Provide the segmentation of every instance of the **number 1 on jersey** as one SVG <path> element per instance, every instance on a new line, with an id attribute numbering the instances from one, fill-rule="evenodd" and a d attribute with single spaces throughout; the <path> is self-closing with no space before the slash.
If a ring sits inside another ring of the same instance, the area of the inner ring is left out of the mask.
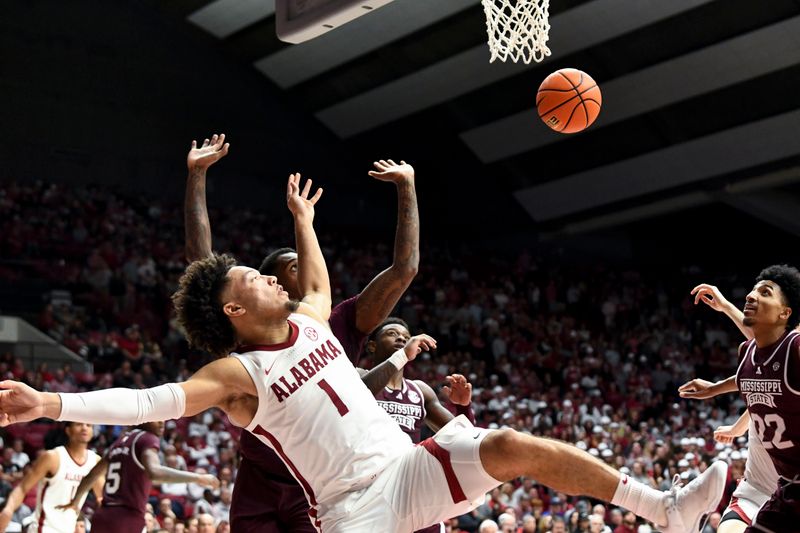
<path id="1" fill-rule="evenodd" d="M 327 380 L 323 379 L 318 382 L 319 387 L 328 395 L 331 400 L 341 416 L 345 416 L 349 411 L 347 407 L 336 393 L 326 381 Z"/>

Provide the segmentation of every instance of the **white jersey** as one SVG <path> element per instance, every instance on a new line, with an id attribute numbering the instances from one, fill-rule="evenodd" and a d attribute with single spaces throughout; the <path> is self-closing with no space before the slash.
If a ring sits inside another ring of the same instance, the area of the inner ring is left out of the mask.
<path id="1" fill-rule="evenodd" d="M 277 453 L 305 491 L 311 507 L 310 514 L 317 527 L 320 508 L 327 513 L 346 493 L 366 487 L 391 463 L 412 447 L 410 439 L 378 404 L 345 353 L 340 343 L 326 326 L 305 315 L 293 313 L 289 318 L 291 333 L 289 341 L 280 345 L 243 347 L 232 355 L 240 360 L 254 381 L 258 392 L 258 406 L 256 414 L 247 429 Z"/>
<path id="2" fill-rule="evenodd" d="M 59 446 L 53 450 L 58 454 L 59 465 L 57 472 L 51 477 L 47 477 L 40 481 L 37 490 L 37 502 L 32 527 L 28 530 L 43 533 L 74 533 L 77 518 L 77 514 L 70 510 L 64 511 L 56 509 L 56 507 L 70 502 L 75 494 L 81 481 L 100 460 L 100 456 L 92 450 L 87 450 L 86 459 L 82 464 L 78 464 L 70 455 L 65 446 Z M 83 505 L 86 495 L 79 501 L 79 507 Z"/>
<path id="3" fill-rule="evenodd" d="M 754 423 L 751 418 L 748 430 L 748 454 L 745 466 L 744 480 L 750 485 L 768 497 L 774 493 L 778 486 L 778 475 L 770 456 L 759 438 Z M 740 497 L 744 496 L 735 491 L 733 495 Z"/>

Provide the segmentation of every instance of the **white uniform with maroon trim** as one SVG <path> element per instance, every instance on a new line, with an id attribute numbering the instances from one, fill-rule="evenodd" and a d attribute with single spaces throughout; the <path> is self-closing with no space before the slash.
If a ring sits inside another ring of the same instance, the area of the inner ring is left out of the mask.
<path id="1" fill-rule="evenodd" d="M 487 431 L 475 428 L 461 415 L 438 432 L 435 443 L 431 438 L 420 446 L 413 446 L 409 438 L 377 403 L 329 328 L 302 313 L 289 316 L 290 340 L 280 345 L 243 347 L 233 355 L 242 363 L 255 383 L 259 400 L 256 414 L 246 429 L 276 451 L 305 491 L 311 507 L 309 512 L 313 525 L 327 533 L 340 532 L 412 531 L 465 512 L 483 501 L 483 494 L 500 483 L 487 475 L 480 464 L 479 445 Z"/>
<path id="2" fill-rule="evenodd" d="M 91 450 L 87 450 L 86 460 L 81 464 L 76 463 L 67 450 L 65 446 L 59 446 L 54 449 L 59 458 L 59 467 L 56 473 L 51 477 L 47 477 L 40 481 L 37 490 L 37 502 L 35 511 L 33 516 L 34 520 L 27 528 L 27 532 L 48 533 L 74 533 L 78 515 L 72 510 L 63 511 L 55 508 L 71 501 L 83 477 L 87 475 L 100 459 L 99 455 Z M 79 508 L 84 504 L 87 494 L 79 501 Z"/>
<path id="3" fill-rule="evenodd" d="M 778 475 L 770 457 L 759 437 L 753 422 L 751 419 L 748 430 L 748 455 L 745 466 L 744 476 L 736 488 L 729 504 L 723 513 L 723 517 L 729 512 L 734 511 L 746 524 L 751 525 L 761 506 L 768 501 L 778 485 Z"/>

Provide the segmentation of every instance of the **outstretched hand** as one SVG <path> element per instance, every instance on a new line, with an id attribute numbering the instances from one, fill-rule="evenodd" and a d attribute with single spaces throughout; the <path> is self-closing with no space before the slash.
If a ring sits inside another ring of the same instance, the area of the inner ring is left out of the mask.
<path id="1" fill-rule="evenodd" d="M 376 170 L 372 170 L 367 173 L 371 176 L 382 181 L 392 182 L 396 184 L 402 182 L 412 182 L 415 176 L 414 167 L 401 160 L 399 165 L 392 160 L 388 160 L 382 160 L 374 162 L 374 166 Z"/>
<path id="2" fill-rule="evenodd" d="M 457 405 L 467 406 L 471 403 L 472 390 L 472 386 L 462 374 L 454 374 L 446 377 L 447 385 L 443 387 L 444 394 L 448 397 L 450 402 Z"/>
<path id="3" fill-rule="evenodd" d="M 42 393 L 21 382 L 10 380 L 0 381 L 0 427 L 4 427 L 11 424 L 25 422 L 37 419 L 45 416 L 44 403 L 42 397 Z"/>
<path id="4" fill-rule="evenodd" d="M 710 389 L 716 384 L 705 380 L 696 378 L 680 386 L 678 390 L 681 398 L 696 399 L 707 399 L 715 397 L 718 394 Z"/>
<path id="5" fill-rule="evenodd" d="M 719 312 L 724 312 L 729 303 L 716 286 L 708 284 L 700 284 L 693 289 L 690 294 L 695 296 L 694 303 L 696 306 L 701 301 L 713 309 Z"/>
<path id="6" fill-rule="evenodd" d="M 731 444 L 737 438 L 745 433 L 745 431 L 739 432 L 735 431 L 735 426 L 731 425 L 722 425 L 717 428 L 714 432 L 714 439 L 718 442 L 724 444 Z"/>
<path id="7" fill-rule="evenodd" d="M 311 198 L 308 197 L 312 186 L 312 180 L 308 179 L 305 184 L 301 192 L 300 187 L 301 173 L 290 174 L 287 186 L 287 204 L 289 209 L 295 218 L 307 216 L 313 221 L 314 213 L 314 206 L 322 195 L 323 189 L 319 188 Z"/>
<path id="8" fill-rule="evenodd" d="M 214 134 L 210 140 L 206 138 L 201 146 L 197 148 L 197 141 L 193 140 L 191 148 L 187 156 L 187 165 L 190 170 L 197 169 L 206 169 L 215 163 L 220 159 L 227 155 L 230 144 L 225 142 L 225 133 L 222 134 Z"/>
<path id="9" fill-rule="evenodd" d="M 413 361 L 420 352 L 432 350 L 436 348 L 436 340 L 428 335 L 423 334 L 413 336 L 409 339 L 404 348 L 407 357 L 409 361 Z"/>
<path id="10" fill-rule="evenodd" d="M 211 488 L 216 489 L 220 487 L 220 482 L 218 478 L 213 475 L 209 474 L 203 474 L 198 481 L 199 485 Z"/>

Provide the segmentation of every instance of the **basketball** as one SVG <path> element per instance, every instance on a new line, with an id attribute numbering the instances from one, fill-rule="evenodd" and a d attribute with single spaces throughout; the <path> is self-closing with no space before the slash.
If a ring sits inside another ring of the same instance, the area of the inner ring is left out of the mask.
<path id="1" fill-rule="evenodd" d="M 587 73 L 571 68 L 564 68 L 552 73 L 543 81 L 538 90 L 536 102 L 539 116 L 551 129 L 561 133 L 575 133 L 584 130 L 594 122 L 599 114 L 602 102 L 601 92 L 596 82 Z"/>

